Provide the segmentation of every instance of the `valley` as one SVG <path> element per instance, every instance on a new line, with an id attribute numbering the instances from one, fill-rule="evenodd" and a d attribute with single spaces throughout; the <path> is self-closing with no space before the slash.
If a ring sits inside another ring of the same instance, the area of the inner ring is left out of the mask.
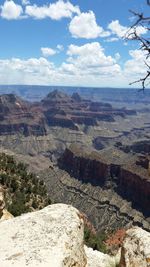
<path id="1" fill-rule="evenodd" d="M 89 95 L 83 98 L 78 92 L 72 92 L 72 95 L 56 90 L 51 92 L 40 101 L 30 102 L 12 94 L 5 94 L 0 96 L 0 151 L 8 154 L 12 154 L 17 160 L 28 164 L 28 168 L 36 173 L 37 179 L 42 178 L 45 183 L 52 202 L 57 202 L 71 204 L 86 214 L 95 227 L 98 231 L 111 229 L 113 231 L 119 228 L 128 228 L 133 225 L 137 225 L 146 230 L 150 230 L 150 212 L 149 208 L 150 200 L 150 168 L 149 164 L 150 158 L 150 121 L 149 114 L 150 108 L 148 103 L 145 109 L 143 99 L 136 104 L 121 102 L 115 105 L 115 94 L 112 100 L 107 96 L 108 103 L 101 99 L 101 93 L 99 93 L 99 98 L 94 94 L 90 101 L 91 92 L 89 88 Z"/>

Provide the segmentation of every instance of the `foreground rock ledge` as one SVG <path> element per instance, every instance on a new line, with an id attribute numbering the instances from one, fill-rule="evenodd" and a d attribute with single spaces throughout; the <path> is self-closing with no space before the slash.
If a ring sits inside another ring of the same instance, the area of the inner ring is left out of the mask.
<path id="1" fill-rule="evenodd" d="M 26 214 L 19 217 L 0 222 L 0 267 L 81 267 L 116 267 L 120 260 L 119 267 L 149 267 L 150 243 L 150 234 L 147 232 L 139 228 L 134 228 L 127 231 L 126 237 L 123 243 L 121 251 L 121 262 L 120 259 L 120 253 L 115 258 L 97 251 L 94 251 L 90 248 L 84 247 L 83 236 L 84 229 L 83 216 L 79 211 L 71 206 L 63 204 L 55 204 L 47 207 L 40 211 Z"/>
<path id="2" fill-rule="evenodd" d="M 125 239 L 122 245 L 121 252 L 121 254 L 120 267 L 150 267 L 150 233 L 149 233 L 138 227 L 136 227 L 128 230 L 127 230 Z"/>
<path id="3" fill-rule="evenodd" d="M 83 221 L 78 211 L 74 208 L 70 206 L 61 204 L 55 204 L 47 207 L 40 211 L 26 214 L 16 218 L 1 222 L 0 225 L 0 267 L 22 267 L 26 266 L 33 267 L 59 267 L 64 266 L 68 267 L 75 266 L 83 267 L 87 265 L 86 257 L 83 244 Z"/>

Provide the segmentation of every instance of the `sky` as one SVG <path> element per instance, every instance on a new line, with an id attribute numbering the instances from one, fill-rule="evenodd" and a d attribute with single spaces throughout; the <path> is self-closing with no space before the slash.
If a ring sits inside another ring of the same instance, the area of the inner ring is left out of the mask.
<path id="1" fill-rule="evenodd" d="M 145 74 L 146 68 L 144 61 L 145 59 L 145 53 L 139 49 L 139 42 L 128 40 L 124 38 L 130 27 L 134 23 L 135 19 L 133 15 L 129 10 L 140 12 L 149 13 L 149 8 L 146 4 L 146 0 L 72 0 L 68 1 L 62 0 L 36 0 L 8 0 L 4 1 L 0 0 L 0 84 L 20 84 L 78 86 L 105 87 L 129 87 L 129 83 L 140 78 Z M 138 34 L 147 37 L 148 35 L 146 28 L 139 26 L 137 29 Z"/>

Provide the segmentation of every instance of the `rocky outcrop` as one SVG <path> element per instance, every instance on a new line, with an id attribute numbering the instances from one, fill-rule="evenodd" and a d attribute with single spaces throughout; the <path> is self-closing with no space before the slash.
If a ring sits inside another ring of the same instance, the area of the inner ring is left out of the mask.
<path id="1" fill-rule="evenodd" d="M 95 250 L 84 245 L 84 223 L 82 214 L 72 206 L 63 204 L 56 204 L 45 207 L 43 210 L 25 214 L 7 221 L 0 222 L 0 236 L 2 245 L 0 251 L 0 267 L 27 267 L 33 267 L 114 267 L 118 266 L 123 267 L 148 267 L 150 259 L 150 249 L 149 245 L 150 241 L 150 234 L 140 228 L 133 228 L 127 231 L 125 239 L 121 248 L 121 253 L 118 251 L 114 257 Z"/>
<path id="2" fill-rule="evenodd" d="M 61 204 L 54 205 L 51 205 L 40 211 L 26 214 L 8 221 L 6 221 L 0 224 L 1 242 L 2 244 L 0 252 L 0 267 L 8 267 L 12 266 L 17 267 L 24 266 L 39 267 L 58 267 L 62 266 L 69 267 L 74 266 L 85 267 L 87 263 L 86 255 L 84 250 L 83 241 L 83 222 L 79 212 L 74 208 L 70 206 Z"/>
<path id="3" fill-rule="evenodd" d="M 149 267 L 150 265 L 150 233 L 149 233 L 145 231 L 140 228 L 136 227 L 136 228 L 129 229 L 126 233 L 126 236 L 121 249 L 121 256 L 120 267 Z"/>
<path id="4" fill-rule="evenodd" d="M 22 266 L 35 267 L 108 267 L 115 267 L 115 260 L 116 259 L 102 253 L 93 251 L 91 248 L 84 246 L 83 234 L 84 226 L 82 216 L 79 211 L 71 206 L 62 204 L 56 204 L 47 207 L 40 211 L 26 214 L 8 221 L 6 221 L 0 224 L 1 243 L 3 244 L 0 250 L 0 267 L 18 267 Z"/>
<path id="5" fill-rule="evenodd" d="M 4 194 L 4 190 L 0 185 L 0 218 L 2 215 L 3 211 L 5 207 Z"/>
<path id="6" fill-rule="evenodd" d="M 120 258 L 120 251 L 118 252 L 116 256 L 112 257 L 108 255 L 92 249 L 93 248 L 86 247 L 85 245 L 85 250 L 87 258 L 87 266 L 85 267 L 116 267 L 118 265 Z"/>
<path id="7" fill-rule="evenodd" d="M 6 220 L 11 219 L 9 218 L 13 218 L 12 214 L 9 213 L 5 208 L 5 191 L 0 185 L 0 222 Z"/>

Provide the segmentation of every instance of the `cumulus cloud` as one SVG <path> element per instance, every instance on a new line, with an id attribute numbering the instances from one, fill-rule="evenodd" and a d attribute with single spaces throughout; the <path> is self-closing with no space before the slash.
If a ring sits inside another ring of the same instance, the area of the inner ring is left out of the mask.
<path id="1" fill-rule="evenodd" d="M 113 84 L 117 81 L 121 71 L 120 66 L 116 63 L 116 59 L 110 56 L 106 56 L 104 50 L 98 42 L 94 42 L 92 43 L 88 43 L 82 46 L 70 45 L 68 48 L 66 61 L 64 61 L 61 65 L 56 67 L 52 62 L 47 59 L 43 57 L 39 58 L 31 58 L 24 60 L 17 58 L 8 59 L 4 60 L 0 60 L 0 77 L 1 83 L 6 84 L 36 84 L 67 85 L 106 86 L 109 84 Z"/>
<path id="2" fill-rule="evenodd" d="M 65 2 L 63 0 L 59 0 L 55 3 L 53 3 L 48 5 L 40 6 L 40 7 L 34 4 L 35 5 L 30 5 L 26 6 L 25 12 L 26 14 L 27 15 L 37 19 L 43 19 L 48 17 L 54 20 L 59 20 L 63 18 L 71 18 L 73 14 L 79 14 L 80 12 L 80 10 L 78 6 L 76 6 L 72 5 L 69 1 Z"/>
<path id="3" fill-rule="evenodd" d="M 40 58 L 30 58 L 26 60 L 22 60 L 18 58 L 7 59 L 5 60 L 0 60 L 0 79 L 2 83 L 9 84 L 21 84 L 19 83 L 26 84 L 47 84 L 49 80 L 49 76 L 55 82 L 54 78 L 55 76 L 55 69 L 53 63 L 42 57 Z"/>
<path id="4" fill-rule="evenodd" d="M 108 29 L 112 31 L 111 32 L 121 38 L 124 37 L 125 33 L 126 34 L 128 28 L 124 26 L 121 25 L 118 20 L 114 20 L 116 21 L 112 21 L 108 26 Z"/>
<path id="5" fill-rule="evenodd" d="M 1 4 L 1 17 L 8 20 L 16 19 L 20 18 L 23 12 L 23 11 L 22 7 L 14 2 L 15 1 L 9 0 L 11 1 L 7 0 L 6 0 L 2 6 Z"/>
<path id="6" fill-rule="evenodd" d="M 132 33 L 133 33 L 135 28 L 133 29 L 129 28 L 131 27 L 122 26 L 119 21 L 120 20 L 116 20 L 112 21 L 112 22 L 108 24 L 108 28 L 111 32 L 111 33 L 115 35 L 119 38 L 123 38 L 128 35 L 130 34 L 130 38 L 132 37 Z M 147 33 L 147 29 L 142 26 L 137 26 L 136 29 L 137 34 L 140 35 L 145 34 Z"/>
<path id="7" fill-rule="evenodd" d="M 107 31 L 106 33 L 102 27 L 98 26 L 96 21 L 95 14 L 91 11 L 88 12 L 79 14 L 72 19 L 69 25 L 69 30 L 73 37 L 78 38 L 84 38 L 88 39 L 92 38 L 103 37 L 109 36 L 111 34 Z"/>
<path id="8" fill-rule="evenodd" d="M 44 57 L 47 57 L 55 55 L 57 52 L 57 51 L 51 48 L 46 47 L 42 47 L 41 50 L 42 53 Z"/>
<path id="9" fill-rule="evenodd" d="M 92 85 L 92 83 L 97 86 L 96 82 L 97 83 L 101 81 L 103 84 L 110 79 L 115 79 L 116 75 L 120 75 L 121 70 L 120 66 L 116 63 L 116 59 L 110 56 L 106 56 L 104 52 L 104 50 L 98 42 L 91 42 L 93 43 L 88 43 L 84 45 L 80 46 L 75 45 L 71 44 L 68 48 L 67 54 L 68 56 L 67 60 L 62 65 L 60 69 L 62 73 L 70 75 L 74 78 L 79 79 L 81 76 L 83 81 L 84 79 L 84 84 L 87 84 L 87 82 Z"/>
<path id="10" fill-rule="evenodd" d="M 105 54 L 105 51 L 101 45 L 97 42 L 91 42 L 81 46 L 79 46 L 72 44 L 68 47 L 67 56 L 66 60 L 59 66 L 55 66 L 55 64 L 49 60 L 43 57 L 37 58 L 31 58 L 24 60 L 18 58 L 6 59 L 0 60 L 0 79 L 2 84 L 37 84 L 65 85 L 71 85 L 78 86 L 82 85 L 89 86 L 99 86 L 97 87 L 106 86 L 129 86 L 129 82 L 131 82 L 145 75 L 146 67 L 144 63 L 145 56 L 145 52 L 138 50 L 130 50 L 130 59 L 125 62 L 123 68 L 117 63 L 120 58 L 120 54 L 116 53 L 113 57 Z"/>
<path id="11" fill-rule="evenodd" d="M 115 59 L 110 56 L 106 56 L 104 53 L 104 50 L 100 44 L 101 43 L 95 42 L 91 42 L 93 43 L 88 43 L 82 46 L 79 46 L 71 44 L 68 49 L 67 54 L 69 56 L 68 61 L 69 62 L 76 64 L 82 69 L 84 65 L 84 68 L 88 67 L 107 66 L 113 65 L 115 62 L 116 64 Z"/>
<path id="12" fill-rule="evenodd" d="M 125 75 L 132 77 L 132 80 L 137 78 L 141 78 L 142 75 L 146 75 L 145 74 L 147 70 L 147 66 L 145 65 L 146 53 L 145 51 L 139 50 L 135 49 L 137 50 L 130 50 L 129 53 L 130 57 L 131 55 L 131 59 L 127 60 L 124 66 L 124 71 Z M 148 59 L 146 60 L 147 64 L 150 64 L 150 59 Z"/>

